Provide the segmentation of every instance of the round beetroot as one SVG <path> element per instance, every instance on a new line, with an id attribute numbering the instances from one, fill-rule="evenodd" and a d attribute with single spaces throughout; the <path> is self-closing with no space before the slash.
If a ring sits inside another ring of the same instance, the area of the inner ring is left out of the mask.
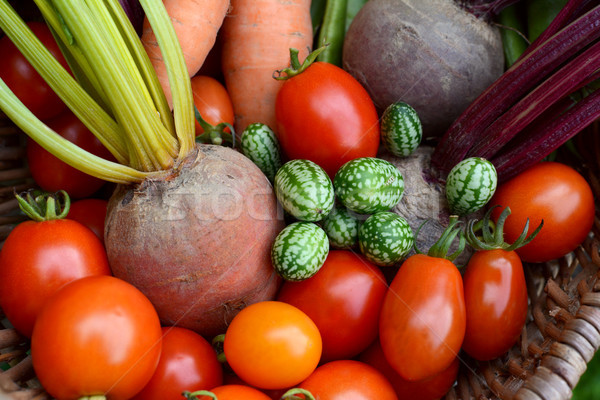
<path id="1" fill-rule="evenodd" d="M 394 102 L 402 101 L 415 108 L 422 122 L 424 137 L 441 136 L 451 123 L 476 97 L 502 74 L 504 67 L 504 57 L 499 30 L 484 20 L 464 10 L 453 0 L 370 0 L 361 9 L 352 22 L 345 38 L 343 52 L 343 67 L 349 72 L 367 89 L 378 109 L 382 111 Z"/>
<path id="2" fill-rule="evenodd" d="M 161 179 L 147 180 L 138 185 L 119 186 L 109 201 L 105 232 L 105 241 L 110 264 L 114 275 L 133 284 L 141 290 L 155 306 L 163 324 L 183 326 L 208 337 L 225 332 L 228 323 L 238 311 L 248 304 L 274 298 L 280 282 L 270 261 L 270 248 L 275 237 L 284 226 L 283 214 L 278 207 L 273 190 L 267 178 L 249 159 L 232 149 L 213 145 L 199 145 L 180 166 Z"/>

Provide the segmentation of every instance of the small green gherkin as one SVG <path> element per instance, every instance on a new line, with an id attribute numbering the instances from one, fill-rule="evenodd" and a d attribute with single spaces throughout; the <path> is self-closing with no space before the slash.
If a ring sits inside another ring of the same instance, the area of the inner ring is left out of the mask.
<path id="1" fill-rule="evenodd" d="M 276 196 L 285 211 L 298 220 L 315 222 L 323 219 L 333 209 L 335 196 L 333 185 L 329 177 L 322 167 L 309 160 L 299 159 L 295 159 L 287 162 L 279 169 L 274 179 L 274 187 Z"/>
<path id="2" fill-rule="evenodd" d="M 262 123 L 254 123 L 249 125 L 242 133 L 240 141 L 240 148 L 242 153 L 256 164 L 272 183 L 276 173 L 282 164 L 281 149 L 275 134 L 270 127 Z"/>
<path id="3" fill-rule="evenodd" d="M 271 254 L 271 258 L 273 266 L 279 275 L 286 280 L 291 281 L 299 281 L 307 279 L 317 273 L 324 263 L 329 253 L 329 244 L 327 236 L 321 228 L 314 223 L 299 221 L 291 224 L 285 227 L 276 237 L 272 246 Z"/>
<path id="4" fill-rule="evenodd" d="M 463 160 L 454 166 L 447 177 L 445 191 L 448 204 L 451 213 L 461 216 L 470 214 L 477 211 L 487 204 L 491 199 L 496 190 L 498 181 L 496 169 L 492 163 L 484 158 L 476 157 L 471 157 Z"/>
<path id="5" fill-rule="evenodd" d="M 398 157 L 405 157 L 413 153 L 420 144 L 422 140 L 423 133 L 421 121 L 415 109 L 403 102 L 397 102 L 389 105 L 382 114 L 381 123 L 381 132 L 382 142 L 388 151 Z"/>
<path id="6" fill-rule="evenodd" d="M 398 169 L 390 162 L 379 158 L 369 157 L 364 157 L 352 160 L 346 163 L 339 169 L 334 178 L 334 188 L 339 199 L 348 209 L 360 214 L 371 214 L 381 211 L 386 211 L 394 207 L 402 198 L 404 191 L 404 178 Z"/>
<path id="7" fill-rule="evenodd" d="M 359 230 L 359 247 L 362 253 L 367 259 L 375 264 L 382 266 L 391 266 L 403 259 L 413 247 L 414 243 L 414 235 L 412 230 L 406 219 L 395 213 L 384 211 L 372 215 L 367 220 L 363 222 Z"/>

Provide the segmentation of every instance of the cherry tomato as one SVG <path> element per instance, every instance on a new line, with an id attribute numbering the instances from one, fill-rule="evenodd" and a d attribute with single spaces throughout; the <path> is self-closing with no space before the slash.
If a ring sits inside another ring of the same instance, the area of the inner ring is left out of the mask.
<path id="1" fill-rule="evenodd" d="M 232 102 L 224 85 L 214 78 L 209 76 L 201 75 L 196 75 L 191 80 L 194 102 L 195 106 L 204 120 L 214 126 L 224 122 L 234 125 L 234 114 Z M 204 132 L 197 120 L 196 123 L 196 135 L 200 135 Z"/>
<path id="2" fill-rule="evenodd" d="M 238 384 L 230 384 L 216 387 L 209 391 L 216 395 L 218 400 L 271 400 L 270 397 L 258 390 L 249 386 Z M 209 396 L 199 396 L 198 400 L 214 400 Z"/>
<path id="3" fill-rule="evenodd" d="M 31 111 L 39 118 L 43 120 L 54 117 L 66 109 L 65 105 L 11 41 L 8 37 L 4 36 L 0 40 L 0 52 L 2 59 L 0 66 L 0 77 L 23 103 Z M 45 23 L 33 21 L 26 23 L 36 36 L 64 68 L 68 69 L 68 65 L 50 31 Z"/>
<path id="4" fill-rule="evenodd" d="M 28 138 L 27 147 L 27 158 L 32 177 L 41 188 L 49 192 L 55 192 L 59 190 L 64 190 L 73 198 L 78 199 L 88 197 L 97 191 L 104 185 L 104 181 L 91 176 L 72 167 L 55 157 L 32 140 Z M 68 111 L 47 122 L 48 126 L 65 138 L 82 148 L 100 157 L 111 160 L 112 156 L 101 143 L 73 113 Z"/>
<path id="5" fill-rule="evenodd" d="M 593 193 L 588 183 L 579 173 L 569 166 L 555 162 L 541 162 L 526 170 L 498 187 L 489 205 L 501 205 L 495 210 L 492 217 L 496 218 L 505 207 L 510 207 L 511 213 L 507 219 L 504 228 L 505 238 L 508 243 L 514 242 L 521 233 L 529 217 L 529 233 L 536 229 L 542 220 L 544 225 L 538 235 L 528 244 L 516 250 L 522 261 L 531 262 L 544 262 L 558 258 L 572 251 L 583 241 L 590 231 L 594 221 L 595 209 Z"/>
<path id="6" fill-rule="evenodd" d="M 299 387 L 309 391 L 316 399 L 323 400 L 344 400 L 348 399 L 357 400 L 394 400 L 398 399 L 391 384 L 383 374 L 373 367 L 365 363 L 354 360 L 337 360 L 319 366 L 308 378 L 299 385 Z"/>
<path id="7" fill-rule="evenodd" d="M 315 276 L 300 282 L 284 282 L 278 296 L 278 300 L 294 305 L 307 314 L 315 323 L 319 329 L 323 342 L 322 362 L 355 357 L 377 338 L 379 313 L 387 287 L 386 281 L 380 269 L 362 256 L 347 250 L 330 251 L 324 264 Z"/>
<path id="8" fill-rule="evenodd" d="M 157 367 L 161 350 L 161 328 L 158 316 L 150 301 L 133 285 L 112 276 L 96 276 L 82 278 L 67 284 L 54 295 L 41 310 L 35 325 L 31 342 L 31 350 L 33 366 L 39 381 L 49 394 L 58 399 L 74 399 L 92 395 L 105 395 L 112 400 L 130 399 L 146 385 Z"/>
<path id="9" fill-rule="evenodd" d="M 9 320 L 17 330 L 27 337 L 31 336 L 37 315 L 50 296 L 67 283 L 79 278 L 92 275 L 111 275 L 105 250 L 101 242 L 90 229 L 76 221 L 65 219 L 57 219 L 42 222 L 26 221 L 16 226 L 7 238 L 0 253 L 0 305 Z"/>
<path id="10" fill-rule="evenodd" d="M 71 202 L 68 218 L 78 221 L 93 231 L 103 244 L 104 242 L 104 226 L 107 209 L 107 201 L 102 199 L 88 198 Z"/>
<path id="11" fill-rule="evenodd" d="M 444 397 L 454 383 L 457 377 L 460 364 L 459 358 L 455 358 L 448 368 L 433 377 L 417 381 L 408 381 L 402 378 L 388 363 L 378 340 L 376 340 L 359 356 L 359 360 L 372 366 L 382 373 L 392 385 L 399 399 L 422 400 L 436 400 Z"/>
<path id="12" fill-rule="evenodd" d="M 285 154 L 291 159 L 308 159 L 323 167 L 332 178 L 342 164 L 350 160 L 361 157 L 375 157 L 380 143 L 379 121 L 376 109 L 366 90 L 347 72 L 333 64 L 322 62 L 315 62 L 304 71 L 286 80 L 280 89 L 276 98 L 277 137 Z"/>
<path id="13" fill-rule="evenodd" d="M 152 377 L 144 389 L 132 399 L 137 400 L 180 400 L 184 391 L 208 390 L 223 384 L 223 373 L 221 364 L 217 359 L 216 352 L 208 341 L 193 331 L 178 327 L 163 327 L 162 349 L 158 365 Z"/>
<path id="14" fill-rule="evenodd" d="M 310 375 L 318 364 L 322 350 L 322 341 L 317 326 L 304 312 L 289 304 L 277 301 L 263 301 L 248 306 L 240 311 L 233 319 L 226 332 L 223 346 L 226 359 L 230 367 L 242 380 L 255 387 L 266 389 L 280 389 L 294 386 Z"/>
<path id="15" fill-rule="evenodd" d="M 528 306 L 527 288 L 521 260 L 516 252 L 497 249 L 475 252 L 470 259 L 463 276 L 467 322 L 463 349 L 474 358 L 480 360 L 490 360 L 498 357 L 505 353 L 515 344 L 519 337 L 526 321 Z"/>
<path id="16" fill-rule="evenodd" d="M 446 259 L 417 254 L 405 260 L 392 281 L 385 297 L 380 316 L 380 343 L 387 360 L 400 376 L 409 381 L 415 381 L 429 378 L 448 368 L 460 351 L 465 332 L 466 316 L 462 277 L 454 264 Z"/>

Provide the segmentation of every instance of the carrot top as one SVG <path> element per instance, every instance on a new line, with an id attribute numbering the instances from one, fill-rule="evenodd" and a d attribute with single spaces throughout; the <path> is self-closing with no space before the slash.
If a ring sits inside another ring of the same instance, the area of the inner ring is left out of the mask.
<path id="1" fill-rule="evenodd" d="M 173 96 L 173 114 L 170 109 L 149 59 L 133 27 L 117 0 L 35 0 L 36 3 L 70 65 L 73 76 L 60 65 L 29 29 L 26 24 L 5 0 L 0 0 L 0 27 L 71 110 L 109 150 L 118 162 L 110 162 L 85 151 L 60 136 L 32 114 L 0 78 L 0 109 L 34 140 L 51 153 L 71 166 L 96 177 L 118 183 L 138 182 L 172 168 L 194 148 L 195 126 L 192 90 L 183 55 L 170 19 L 161 0 L 140 0 L 141 4 L 155 33 L 165 60 Z"/>

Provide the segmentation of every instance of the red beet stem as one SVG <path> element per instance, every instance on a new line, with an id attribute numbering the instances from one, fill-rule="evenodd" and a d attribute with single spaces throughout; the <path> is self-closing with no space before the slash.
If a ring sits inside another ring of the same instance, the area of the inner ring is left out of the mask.
<path id="1" fill-rule="evenodd" d="M 591 47 L 562 67 L 522 99 L 484 130 L 467 154 L 467 157 L 476 156 L 490 159 L 505 145 L 543 112 L 567 93 L 571 93 L 575 89 L 599 68 L 600 64 L 600 40 Z"/>
<path id="2" fill-rule="evenodd" d="M 539 124 L 524 141 L 513 147 L 511 151 L 506 152 L 491 160 L 495 167 L 502 181 L 509 179 L 525 169 L 540 161 L 567 141 L 592 123 L 600 117 L 600 90 L 596 90 L 577 103 L 569 110 L 546 124 Z"/>
<path id="3" fill-rule="evenodd" d="M 434 165 L 440 173 L 447 174 L 454 165 L 463 159 L 484 130 L 493 122 L 503 114 L 517 101 L 548 76 L 555 69 L 582 49 L 600 37 L 600 4 L 574 21 L 551 37 L 518 61 L 510 68 L 476 99 L 455 121 L 446 132 L 436 147 L 432 160 Z"/>

